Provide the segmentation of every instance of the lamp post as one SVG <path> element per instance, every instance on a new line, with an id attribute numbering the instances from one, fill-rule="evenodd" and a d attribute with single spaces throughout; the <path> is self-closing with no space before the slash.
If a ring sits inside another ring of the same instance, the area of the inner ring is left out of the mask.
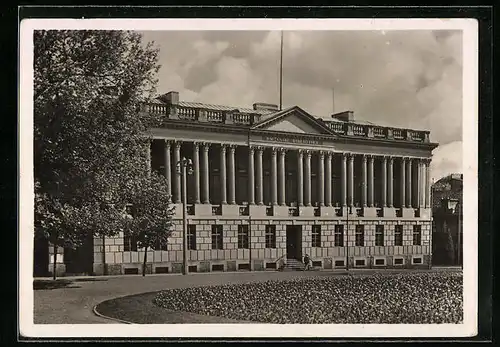
<path id="1" fill-rule="evenodd" d="M 176 163 L 177 174 L 181 175 L 182 183 L 182 198 L 183 220 L 183 265 L 182 274 L 185 275 L 188 273 L 187 268 L 187 177 L 188 173 L 190 176 L 193 172 L 193 164 L 191 159 L 186 159 L 184 156 L 180 161 Z"/>

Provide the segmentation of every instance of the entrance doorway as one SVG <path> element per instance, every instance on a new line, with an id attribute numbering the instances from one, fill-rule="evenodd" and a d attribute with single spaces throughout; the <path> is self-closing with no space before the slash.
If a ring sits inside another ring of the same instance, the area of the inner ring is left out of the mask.
<path id="1" fill-rule="evenodd" d="M 64 248 L 64 260 L 66 267 L 66 274 L 77 275 L 92 275 L 93 271 L 93 234 L 89 233 L 81 245 L 75 249 L 69 248 Z"/>
<path id="2" fill-rule="evenodd" d="M 286 241 L 287 245 L 286 252 L 287 259 L 293 259 L 302 260 L 302 225 L 286 225 Z"/>

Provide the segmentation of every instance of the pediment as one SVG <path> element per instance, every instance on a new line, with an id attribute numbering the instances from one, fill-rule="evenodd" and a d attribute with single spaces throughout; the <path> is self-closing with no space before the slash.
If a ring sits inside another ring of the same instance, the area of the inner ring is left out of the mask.
<path id="1" fill-rule="evenodd" d="M 310 134 L 331 134 L 330 129 L 320 121 L 316 119 L 298 107 L 295 107 L 290 109 L 278 112 L 267 119 L 257 124 L 254 128 L 270 131 L 295 133 Z"/>

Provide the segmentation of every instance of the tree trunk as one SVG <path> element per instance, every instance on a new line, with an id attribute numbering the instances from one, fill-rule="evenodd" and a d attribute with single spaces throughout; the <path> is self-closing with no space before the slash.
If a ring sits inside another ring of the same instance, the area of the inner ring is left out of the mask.
<path id="1" fill-rule="evenodd" d="M 147 257 L 147 248 L 146 246 L 144 252 L 143 269 L 142 276 L 144 277 L 146 273 L 146 269 Z"/>
<path id="2" fill-rule="evenodd" d="M 53 260 L 53 280 L 56 280 L 56 268 L 57 252 L 58 246 L 57 248 L 57 243 L 54 242 L 53 247 L 54 251 Z"/>

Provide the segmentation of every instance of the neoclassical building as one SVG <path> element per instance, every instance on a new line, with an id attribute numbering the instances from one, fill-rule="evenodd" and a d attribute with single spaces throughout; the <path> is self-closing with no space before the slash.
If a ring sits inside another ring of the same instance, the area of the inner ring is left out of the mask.
<path id="1" fill-rule="evenodd" d="M 170 183 L 169 188 L 176 211 L 175 229 L 168 243 L 148 253 L 148 271 L 154 273 L 178 272 L 182 271 L 182 230 L 181 177 L 177 174 L 176 163 L 184 157 L 193 161 L 193 172 L 187 183 L 188 263 L 190 272 L 276 269 L 278 262 L 288 259 L 299 259 L 307 253 L 312 258 L 314 266 L 327 270 L 347 267 L 428 267 L 431 263 L 431 190 L 429 168 L 433 149 L 438 145 L 430 141 L 429 131 L 385 127 L 356 121 L 351 111 L 334 114 L 328 119 L 315 118 L 297 105 L 280 111 L 276 105 L 256 103 L 250 109 L 180 101 L 178 92 L 172 91 L 143 106 L 142 112 L 153 112 L 164 116 L 163 127 L 151 129 L 153 140 L 147 154 L 150 158 L 151 168 L 165 175 Z M 86 272 L 116 274 L 139 273 L 144 255 L 130 236 L 121 234 L 116 238 L 94 239 L 92 264 L 88 263 L 84 272 L 72 254 L 61 255 L 61 271 L 68 273 Z"/>

